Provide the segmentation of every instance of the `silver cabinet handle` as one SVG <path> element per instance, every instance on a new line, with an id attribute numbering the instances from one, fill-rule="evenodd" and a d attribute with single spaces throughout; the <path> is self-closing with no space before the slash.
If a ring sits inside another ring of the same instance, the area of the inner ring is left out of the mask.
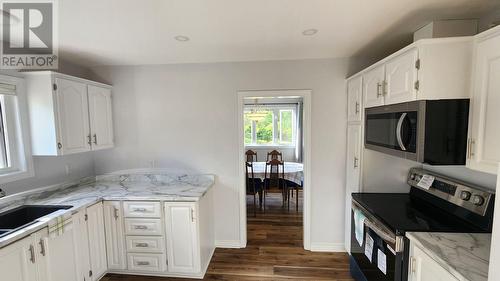
<path id="1" fill-rule="evenodd" d="M 355 105 L 355 112 L 357 115 L 360 111 L 360 106 L 359 102 L 356 102 Z"/>
<path id="2" fill-rule="evenodd" d="M 30 245 L 29 249 L 30 255 L 30 260 L 33 264 L 34 263 L 36 262 L 35 255 L 35 250 L 33 245 Z"/>
<path id="3" fill-rule="evenodd" d="M 387 88 L 388 84 L 387 81 L 383 81 L 382 84 L 382 94 L 383 96 L 387 95 L 387 90 L 388 86 Z"/>
<path id="4" fill-rule="evenodd" d="M 133 227 L 136 229 L 144 230 L 148 229 L 148 227 L 144 225 L 137 225 Z"/>
<path id="5" fill-rule="evenodd" d="M 407 115 L 407 113 L 403 113 L 400 117 L 398 121 L 396 131 L 396 135 L 397 141 L 401 149 L 401 150 L 406 151 L 406 147 L 404 145 L 402 141 L 402 135 L 401 137 L 402 129 L 402 124 Z"/>
<path id="6" fill-rule="evenodd" d="M 120 211 L 116 208 L 114 208 L 114 216 L 116 221 L 119 217 L 118 211 Z"/>
<path id="7" fill-rule="evenodd" d="M 382 86 L 380 82 L 378 83 L 377 84 L 377 97 L 378 97 L 382 96 L 381 89 Z"/>
<path id="8" fill-rule="evenodd" d="M 138 247 L 142 248 L 146 248 L 150 245 L 147 243 L 136 243 L 135 246 Z"/>
<path id="9" fill-rule="evenodd" d="M 354 157 L 354 168 L 358 168 L 359 165 L 358 164 L 359 159 L 356 157 Z"/>
<path id="10" fill-rule="evenodd" d="M 137 265 L 139 266 L 150 265 L 150 262 L 146 261 L 137 261 L 136 264 Z"/>
<path id="11" fill-rule="evenodd" d="M 44 256 L 46 255 L 46 253 L 44 241 L 43 239 L 40 239 L 39 244 L 41 249 L 40 252 L 41 255 Z"/>
<path id="12" fill-rule="evenodd" d="M 412 274 L 416 273 L 416 258 L 412 256 L 411 258 L 410 256 L 410 271 Z"/>
<path id="13" fill-rule="evenodd" d="M 145 212 L 148 210 L 145 208 L 136 208 L 134 209 L 133 210 L 133 211 L 138 212 Z"/>
<path id="14" fill-rule="evenodd" d="M 468 140 L 468 158 L 471 159 L 474 155 L 474 153 L 473 148 L 475 143 L 474 139 L 470 138 Z"/>
<path id="15" fill-rule="evenodd" d="M 92 144 L 92 138 L 90 134 L 87 136 L 88 140 L 88 145 L 91 146 Z"/>
<path id="16" fill-rule="evenodd" d="M 98 144 L 97 139 L 97 135 L 95 134 L 93 135 L 94 139 L 94 144 L 98 145 L 96 144 Z"/>

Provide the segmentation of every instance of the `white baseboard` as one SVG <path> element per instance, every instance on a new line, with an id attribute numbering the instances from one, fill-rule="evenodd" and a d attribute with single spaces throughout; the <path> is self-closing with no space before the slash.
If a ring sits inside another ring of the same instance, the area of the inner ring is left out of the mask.
<path id="1" fill-rule="evenodd" d="M 327 243 L 315 242 L 311 242 L 311 245 L 310 250 L 316 252 L 346 252 L 345 245 L 344 243 Z"/>
<path id="2" fill-rule="evenodd" d="M 216 240 L 215 242 L 215 246 L 218 248 L 242 248 L 241 244 L 239 240 Z"/>

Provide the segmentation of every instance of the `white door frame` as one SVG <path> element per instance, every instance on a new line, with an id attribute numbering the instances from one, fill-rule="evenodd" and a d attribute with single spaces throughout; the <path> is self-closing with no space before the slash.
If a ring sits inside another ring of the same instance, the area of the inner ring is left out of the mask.
<path id="1" fill-rule="evenodd" d="M 303 138 L 303 145 L 304 183 L 303 194 L 304 198 L 303 203 L 303 235 L 304 249 L 310 250 L 311 239 L 310 235 L 311 231 L 310 219 L 311 213 L 310 209 L 311 191 L 311 163 L 310 159 L 311 155 L 311 90 L 256 90 L 252 91 L 239 91 L 238 94 L 238 149 L 238 162 L 237 162 L 239 174 L 240 222 L 240 247 L 245 248 L 247 244 L 247 219 L 246 196 L 244 163 L 245 159 L 244 136 L 244 122 L 243 118 L 244 108 L 244 98 L 251 97 L 273 97 L 296 96 L 303 98 L 303 126 L 302 130 Z"/>

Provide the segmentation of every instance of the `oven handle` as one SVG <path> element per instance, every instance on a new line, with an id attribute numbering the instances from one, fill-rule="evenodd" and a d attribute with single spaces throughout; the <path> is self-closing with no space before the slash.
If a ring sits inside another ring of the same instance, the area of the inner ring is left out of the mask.
<path id="1" fill-rule="evenodd" d="M 379 227 L 377 226 L 378 225 L 367 218 L 366 218 L 364 222 L 365 225 L 383 239 L 386 243 L 394 245 L 396 244 L 396 238 L 392 236 Z"/>
<path id="2" fill-rule="evenodd" d="M 397 141 L 401 149 L 401 150 L 406 151 L 406 147 L 404 145 L 402 141 L 402 135 L 401 137 L 402 131 L 402 124 L 407 115 L 407 113 L 403 113 L 400 117 L 397 124 L 396 133 Z"/>

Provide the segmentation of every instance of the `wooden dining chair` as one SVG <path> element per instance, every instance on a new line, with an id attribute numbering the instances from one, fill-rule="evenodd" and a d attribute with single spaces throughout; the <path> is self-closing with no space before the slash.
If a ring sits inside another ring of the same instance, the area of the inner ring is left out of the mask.
<path id="1" fill-rule="evenodd" d="M 284 173 L 284 162 L 277 159 L 272 159 L 266 163 L 265 172 L 263 193 L 264 207 L 264 213 L 266 209 L 266 195 L 268 191 L 272 188 L 276 188 L 281 190 L 283 199 L 283 207 L 287 198 L 288 191 L 285 184 Z"/>
<path id="2" fill-rule="evenodd" d="M 247 150 L 245 153 L 246 157 L 246 162 L 257 162 L 257 153 L 251 150 Z"/>
<path id="3" fill-rule="evenodd" d="M 283 161 L 282 157 L 282 153 L 276 150 L 272 150 L 272 151 L 267 153 L 267 160 L 265 161 L 269 162 L 270 160 L 277 159 L 280 161 Z"/>
<path id="4" fill-rule="evenodd" d="M 293 194 L 295 190 L 296 209 L 296 212 L 298 212 L 299 198 L 299 190 L 303 190 L 303 181 L 301 185 L 297 183 L 289 180 L 285 180 L 285 183 L 287 190 L 290 193 L 287 193 L 288 199 L 289 202 L 290 198 L 290 194 L 292 198 L 294 197 Z M 288 204 L 288 211 L 290 208 L 290 204 Z"/>
<path id="5" fill-rule="evenodd" d="M 263 195 L 262 186 L 262 180 L 259 178 L 255 178 L 254 173 L 253 167 L 253 163 L 251 162 L 247 162 L 245 163 L 246 171 L 246 194 L 249 195 L 253 195 L 254 199 L 253 205 L 254 211 L 254 217 L 256 217 L 256 211 L 257 207 L 256 200 L 256 196 L 258 193 L 259 197 L 259 205 L 261 209 L 262 207 L 262 199 Z"/>

